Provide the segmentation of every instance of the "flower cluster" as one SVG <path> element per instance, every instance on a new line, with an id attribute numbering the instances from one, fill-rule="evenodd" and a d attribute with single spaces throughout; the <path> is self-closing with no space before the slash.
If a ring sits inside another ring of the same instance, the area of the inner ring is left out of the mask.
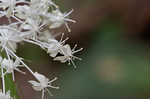
<path id="1" fill-rule="evenodd" d="M 20 57 L 16 55 L 16 52 L 18 43 L 25 42 L 34 44 L 41 47 L 44 50 L 52 57 L 54 61 L 59 61 L 62 63 L 68 62 L 68 64 L 72 64 L 75 68 L 76 66 L 74 62 L 75 59 L 81 60 L 81 59 L 73 55 L 76 53 L 82 50 L 82 48 L 76 50 L 77 45 L 74 46 L 74 48 L 71 48 L 69 44 L 66 44 L 67 38 L 64 39 L 64 33 L 62 33 L 61 38 L 59 41 L 55 39 L 55 35 L 52 34 L 50 30 L 58 28 L 65 24 L 65 26 L 69 33 L 71 30 L 68 24 L 68 22 L 76 23 L 74 22 L 77 22 L 69 18 L 69 16 L 73 11 L 73 10 L 64 13 L 60 10 L 59 6 L 54 3 L 53 1 L 49 0 L 0 0 L 0 18 L 4 17 L 8 20 L 8 24 L 4 24 L 0 26 L 0 44 L 1 52 L 6 54 L 4 55 L 6 56 L 1 56 L 0 59 L 1 71 L 3 88 L 3 92 L 0 92 L 0 93 L 0 99 L 11 99 L 11 98 L 9 93 L 5 93 L 5 78 L 4 76 L 8 74 L 12 74 L 13 80 L 15 80 L 14 73 L 16 71 L 24 74 L 26 73 L 22 71 L 21 72 L 20 67 L 24 67 L 34 76 L 37 81 L 30 80 L 29 83 L 33 85 L 32 86 L 35 91 L 42 91 L 42 99 L 44 98 L 44 94 L 46 91 L 52 95 L 48 88 L 52 88 L 59 89 L 59 87 L 56 87 L 52 86 L 52 82 L 53 82 L 58 79 L 56 78 L 50 80 L 43 75 L 39 73 L 33 71 L 24 63 L 23 58 Z"/>

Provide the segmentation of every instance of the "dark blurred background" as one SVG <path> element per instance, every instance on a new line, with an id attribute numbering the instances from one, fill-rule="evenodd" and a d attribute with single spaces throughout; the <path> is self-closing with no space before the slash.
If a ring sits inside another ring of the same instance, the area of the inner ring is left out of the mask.
<path id="1" fill-rule="evenodd" d="M 46 75 L 52 80 L 56 75 L 59 79 L 53 84 L 60 86 L 60 90 L 54 90 L 50 89 L 54 96 L 50 97 L 47 93 L 44 99 L 149 99 L 150 97 L 150 36 L 150 0 L 56 0 L 57 4 L 59 4 L 63 11 L 69 11 L 74 8 L 74 11 L 71 17 L 78 22 L 75 24 L 70 24 L 72 31 L 71 33 L 67 33 L 66 29 L 63 27 L 56 32 L 66 32 L 66 36 L 70 36 L 70 40 L 67 42 L 73 46 L 77 43 L 79 48 L 83 46 L 84 50 L 76 55 L 84 59 L 81 61 L 75 61 L 77 67 L 76 69 L 66 64 L 62 64 L 58 62 L 53 61 L 45 52 L 38 47 L 30 44 L 20 45 L 18 50 L 18 54 L 26 59 L 26 63 L 31 66 L 32 69 Z M 17 88 L 19 89 L 20 99 L 41 99 L 41 92 L 36 92 L 32 89 L 30 84 L 28 84 L 27 80 L 31 80 L 33 77 L 29 74 L 25 76 L 20 74 L 16 73 L 17 83 Z"/>

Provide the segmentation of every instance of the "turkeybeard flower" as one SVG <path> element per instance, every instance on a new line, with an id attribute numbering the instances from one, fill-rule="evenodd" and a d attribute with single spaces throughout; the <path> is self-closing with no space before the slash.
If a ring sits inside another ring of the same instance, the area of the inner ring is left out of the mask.
<path id="1" fill-rule="evenodd" d="M 67 18 L 73 11 L 72 9 L 71 11 L 67 13 L 63 13 L 58 9 L 55 10 L 51 12 L 53 13 L 49 13 L 48 16 L 49 19 L 52 24 L 50 26 L 51 29 L 60 27 L 61 25 L 65 24 L 68 30 L 68 32 L 72 32 L 71 31 L 69 27 L 67 22 L 73 22 L 73 23 L 77 22 L 71 19 Z"/>
<path id="2" fill-rule="evenodd" d="M 1 64 L 2 68 L 6 69 L 6 73 L 5 71 L 4 75 L 8 73 L 12 73 L 13 79 L 14 81 L 15 79 L 14 74 L 14 70 L 15 70 L 23 74 L 25 74 L 25 72 L 23 72 L 17 67 L 23 67 L 23 65 L 21 65 L 19 60 L 16 59 L 14 63 L 13 60 L 3 59 Z"/>
<path id="3" fill-rule="evenodd" d="M 56 81 L 58 79 L 56 77 L 52 80 L 51 81 L 43 75 L 36 72 L 34 74 L 35 77 L 38 81 L 39 82 L 31 80 L 28 82 L 31 83 L 34 90 L 38 91 L 42 91 L 42 99 L 44 98 L 44 95 L 45 91 L 49 91 L 47 92 L 52 96 L 51 92 L 47 89 L 50 88 L 59 89 L 59 87 L 52 86 L 52 82 Z"/>
<path id="4" fill-rule="evenodd" d="M 24 72 L 20 70 L 20 66 L 25 68 L 35 77 L 37 81 L 31 80 L 28 82 L 33 85 L 32 86 L 35 91 L 42 91 L 42 99 L 44 99 L 44 94 L 46 91 L 51 95 L 52 95 L 48 88 L 60 89 L 58 88 L 60 87 L 56 87 L 51 84 L 56 80 L 57 80 L 57 77 L 51 80 L 47 78 L 43 75 L 39 73 L 33 71 L 29 66 L 25 64 L 23 58 L 20 57 L 16 54 L 19 42 L 20 43 L 30 43 L 39 46 L 45 51 L 49 54 L 49 56 L 53 58 L 53 60 L 58 61 L 62 63 L 68 62 L 68 64 L 72 64 L 76 69 L 76 66 L 74 62 L 75 59 L 81 60 L 81 58 L 76 57 L 74 54 L 82 50 L 82 48 L 75 50 L 77 46 L 76 44 L 72 50 L 70 46 L 70 45 L 65 42 L 70 38 L 66 37 L 64 40 L 64 33 L 62 33 L 61 39 L 57 41 L 56 37 L 61 33 L 52 33 L 52 29 L 55 29 L 60 27 L 64 24 L 69 32 L 71 32 L 68 22 L 75 23 L 76 21 L 69 18 L 70 14 L 74 11 L 73 10 L 64 13 L 60 10 L 59 6 L 55 4 L 52 0 L 29 0 L 31 1 L 25 0 L 0 0 L 0 18 L 4 17 L 8 19 L 8 24 L 6 24 L 0 25 L 0 49 L 1 53 L 3 53 L 6 55 L 1 54 L 0 58 L 0 62 L 1 74 L 3 90 L 0 93 L 0 99 L 11 99 L 10 95 L 9 93 L 5 93 L 6 89 L 5 88 L 5 82 L 7 82 L 5 79 L 5 75 L 10 74 L 12 74 L 13 80 L 14 81 L 15 81 L 15 77 L 14 72 L 17 71 L 21 73 L 25 74 Z"/>
<path id="5" fill-rule="evenodd" d="M 74 62 L 72 61 L 75 59 L 81 60 L 82 59 L 73 55 L 74 54 L 84 49 L 82 48 L 78 49 L 80 50 L 75 50 L 77 46 L 76 44 L 72 50 L 71 50 L 70 46 L 67 44 L 65 45 L 64 45 L 61 51 L 61 54 L 64 56 L 59 56 L 54 58 L 55 61 L 61 61 L 63 63 L 68 62 L 70 66 L 71 62 L 76 69 L 76 66 Z"/>
<path id="6" fill-rule="evenodd" d="M 65 43 L 69 38 L 67 38 L 64 40 L 63 41 L 64 33 L 62 33 L 62 36 L 60 40 L 60 41 L 55 40 L 57 39 L 48 39 L 47 49 L 47 53 L 49 53 L 51 57 L 56 57 L 58 53 L 60 53 Z"/>
<path id="7" fill-rule="evenodd" d="M 19 34 L 21 33 L 16 33 L 18 32 L 14 31 L 4 28 L 5 29 L 0 29 L 0 45 L 2 48 L 3 49 L 6 47 L 12 49 L 10 50 L 16 51 L 17 45 L 17 43 L 22 42 L 20 41 L 24 38 Z"/>

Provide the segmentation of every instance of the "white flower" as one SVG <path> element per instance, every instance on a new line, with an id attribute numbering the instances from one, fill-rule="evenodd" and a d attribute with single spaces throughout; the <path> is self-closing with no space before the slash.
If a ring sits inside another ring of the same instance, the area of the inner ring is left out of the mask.
<path id="1" fill-rule="evenodd" d="M 41 0 L 42 4 L 44 5 L 49 4 L 47 5 L 51 5 L 57 8 L 59 7 L 53 2 L 51 1 L 53 0 Z"/>
<path id="2" fill-rule="evenodd" d="M 28 18 L 25 23 L 21 25 L 21 28 L 25 30 L 29 30 L 27 31 L 31 33 L 31 38 L 35 38 L 33 39 L 37 38 L 37 35 L 42 32 L 40 32 L 40 31 L 43 25 L 40 25 L 40 20 L 34 20 L 30 18 L 31 19 Z"/>
<path id="3" fill-rule="evenodd" d="M 58 41 L 55 39 L 49 39 L 48 41 L 48 45 L 47 49 L 48 49 L 47 53 L 49 53 L 51 57 L 56 57 L 57 54 L 62 51 L 63 46 L 65 43 L 69 38 L 65 38 L 67 39 L 63 40 L 64 33 L 63 33 L 60 41 Z"/>
<path id="4" fill-rule="evenodd" d="M 10 92 L 9 90 L 6 94 L 2 92 L 0 92 L 0 99 L 14 99 L 10 96 Z"/>
<path id="5" fill-rule="evenodd" d="M 58 6 L 53 2 L 51 1 L 53 0 L 31 0 L 31 7 L 34 8 L 42 8 L 43 10 L 46 9 L 47 11 L 50 6 L 55 6 L 53 7 L 58 8 Z"/>
<path id="6" fill-rule="evenodd" d="M 53 39 L 49 39 L 49 44 L 47 53 L 49 53 L 51 57 L 56 57 L 56 56 L 60 51 L 63 46 L 60 41 L 59 43 L 57 40 Z"/>
<path id="7" fill-rule="evenodd" d="M 72 9 L 71 11 L 67 13 L 63 13 L 58 9 L 55 10 L 53 10 L 51 14 L 50 12 L 48 15 L 49 21 L 53 24 L 50 25 L 50 29 L 57 28 L 64 24 L 65 24 L 69 32 L 71 32 L 70 28 L 69 27 L 67 22 L 71 22 L 75 23 L 75 21 L 71 19 L 67 18 L 73 11 Z"/>
<path id="8" fill-rule="evenodd" d="M 53 38 L 52 34 L 47 30 L 45 31 L 43 31 L 43 32 L 39 34 L 38 39 L 41 41 L 47 42 L 50 38 Z"/>
<path id="9" fill-rule="evenodd" d="M 48 87 L 52 88 L 59 89 L 59 87 L 52 86 L 52 81 L 53 83 L 56 79 L 57 81 L 57 78 L 55 78 L 52 80 L 51 81 L 43 75 L 36 72 L 34 74 L 35 77 L 38 81 L 39 82 L 31 80 L 28 82 L 31 83 L 34 90 L 38 91 L 42 91 L 42 99 L 44 98 L 44 95 L 45 91 L 48 91 L 50 95 L 52 95 L 50 91 L 49 92 Z"/>
<path id="10" fill-rule="evenodd" d="M 25 74 L 25 73 L 21 71 L 18 67 L 23 67 L 23 65 L 20 65 L 20 61 L 16 59 L 15 62 L 13 60 L 5 59 L 5 57 L 2 61 L 1 66 L 2 64 L 2 68 L 6 69 L 6 72 L 3 74 L 12 73 L 13 77 L 13 81 L 14 79 L 14 70 L 15 70 L 21 73 Z"/>
<path id="11" fill-rule="evenodd" d="M 34 18 L 35 21 L 38 21 L 39 18 L 40 16 L 39 16 L 41 12 L 39 12 L 39 9 L 36 8 L 32 8 L 31 5 L 20 5 L 15 7 L 15 16 L 19 17 L 20 19 L 26 20 L 26 19 L 33 19 Z M 40 10 L 41 10 L 41 9 Z"/>
<path id="12" fill-rule="evenodd" d="M 33 13 L 33 12 L 31 8 L 27 5 L 24 5 L 20 6 L 20 5 L 16 7 L 15 10 L 16 14 L 15 12 L 15 16 L 19 17 L 21 19 L 26 19 L 34 14 Z"/>
<path id="13" fill-rule="evenodd" d="M 69 38 L 67 36 L 67 38 L 63 40 L 64 33 L 62 33 L 62 37 L 61 37 L 60 41 L 58 41 L 52 36 L 50 35 L 46 35 L 51 38 L 47 39 L 46 37 L 44 38 L 48 41 L 44 42 L 41 42 L 44 40 L 41 41 L 37 39 L 23 40 L 29 43 L 35 44 L 39 46 L 43 49 L 47 51 L 47 54 L 48 52 L 51 57 L 56 57 L 57 54 L 62 52 L 63 48 L 63 47 L 65 43 Z"/>
<path id="14" fill-rule="evenodd" d="M 76 44 L 72 50 L 71 50 L 70 46 L 67 44 L 65 45 L 64 45 L 62 49 L 61 54 L 63 54 L 63 56 L 59 56 L 55 58 L 54 59 L 54 60 L 59 61 L 61 61 L 63 63 L 68 62 L 70 66 L 71 62 L 76 69 L 76 66 L 74 62 L 72 61 L 75 59 L 81 60 L 81 58 L 79 58 L 73 55 L 74 54 L 84 49 L 82 48 L 78 50 L 76 50 L 74 49 L 78 46 Z"/>
<path id="15" fill-rule="evenodd" d="M 35 12 L 31 15 L 35 16 L 33 15 L 40 15 L 41 17 L 42 14 L 45 15 L 48 13 L 49 13 L 49 9 L 53 7 L 55 8 L 53 9 L 58 8 L 57 5 L 50 0 L 31 0 L 30 5 L 30 9 L 32 10 L 28 12 Z"/>
<path id="16" fill-rule="evenodd" d="M 15 5 L 16 1 L 17 0 L 0 0 L 1 4 L 0 2 L 0 7 L 4 9 L 8 8 L 8 7 L 12 9 Z"/>
<path id="17" fill-rule="evenodd" d="M 0 8 L 2 8 L 7 11 L 1 12 L 3 11 L 1 11 L 0 15 L 1 13 L 3 17 L 4 15 L 8 17 L 9 19 L 13 14 L 14 16 L 14 9 L 16 4 L 16 0 L 0 0 L 1 1 L 0 6 Z M 6 10 L 6 7 L 8 9 Z"/>
<path id="18" fill-rule="evenodd" d="M 0 11 L 0 17 L 7 16 L 5 17 L 9 18 L 9 20 L 8 18 L 9 22 L 11 22 L 10 19 L 11 15 L 12 17 L 12 12 L 10 11 L 13 11 L 9 9 L 5 11 Z"/>
<path id="19" fill-rule="evenodd" d="M 2 28 L 4 29 L 0 29 L 0 45 L 3 49 L 7 47 L 8 48 L 9 48 L 14 51 L 16 51 L 17 45 L 17 43 L 22 41 L 23 37 L 19 36 L 22 35 L 16 32 L 18 31 L 11 31 L 13 30 Z"/>

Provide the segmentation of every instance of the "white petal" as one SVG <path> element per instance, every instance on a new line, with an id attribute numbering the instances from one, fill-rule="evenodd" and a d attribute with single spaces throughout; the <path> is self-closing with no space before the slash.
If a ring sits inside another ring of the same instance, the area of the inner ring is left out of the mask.
<path id="1" fill-rule="evenodd" d="M 31 80 L 27 82 L 31 83 L 33 86 L 40 86 L 40 83 L 39 83 L 35 81 Z"/>
<path id="2" fill-rule="evenodd" d="M 46 77 L 43 75 L 36 72 L 35 71 L 34 76 L 35 76 L 38 81 L 39 79 L 39 82 L 45 81 Z"/>
<path id="3" fill-rule="evenodd" d="M 56 61 L 62 61 L 60 62 L 65 63 L 67 61 L 66 56 L 59 56 L 53 59 Z"/>

